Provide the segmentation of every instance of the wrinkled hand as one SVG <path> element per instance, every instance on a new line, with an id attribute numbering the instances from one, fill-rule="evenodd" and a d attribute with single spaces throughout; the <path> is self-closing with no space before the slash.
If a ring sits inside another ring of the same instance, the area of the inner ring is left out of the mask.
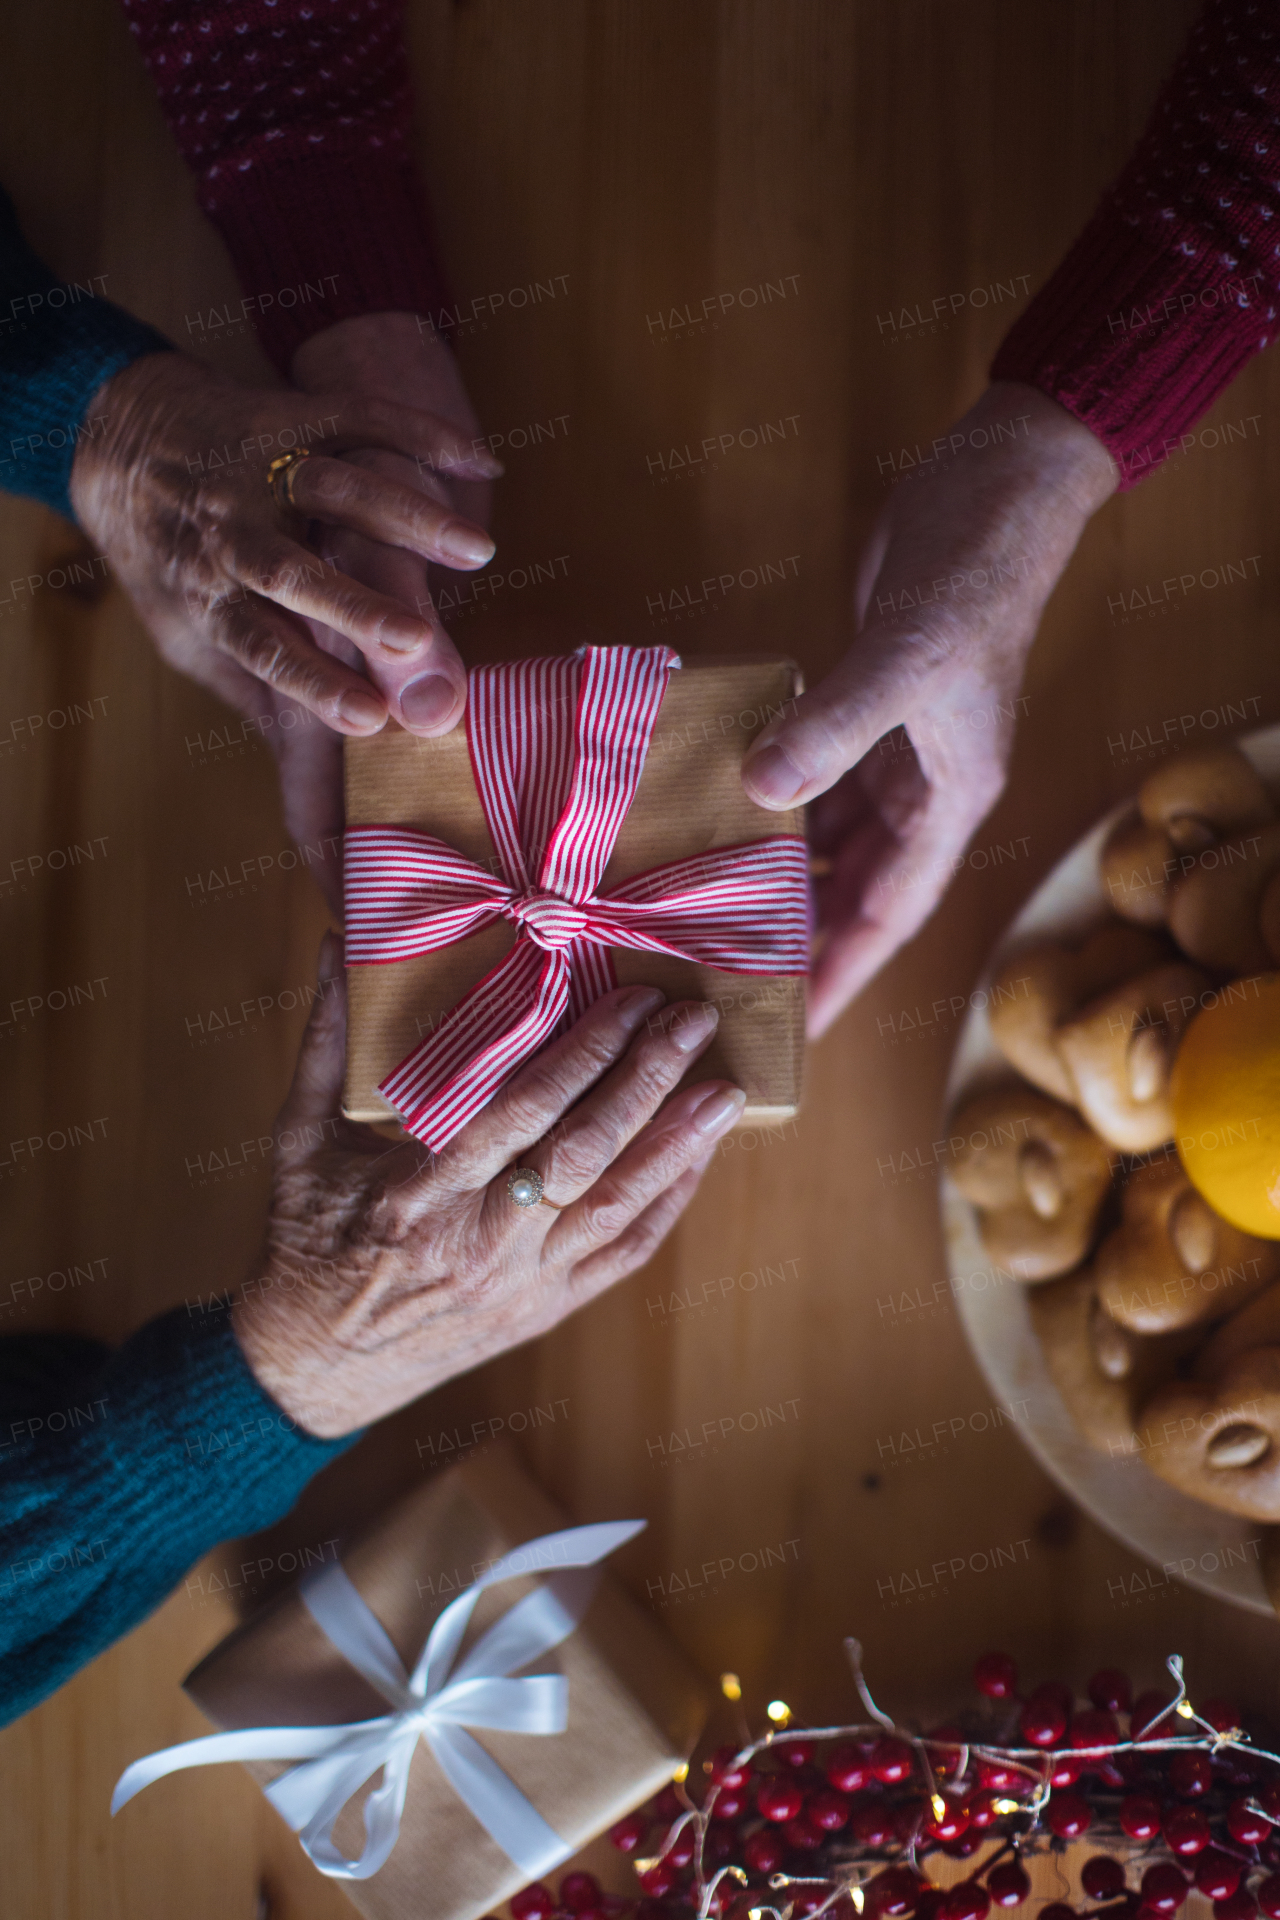
<path id="1" fill-rule="evenodd" d="M 490 488 L 477 483 L 479 459 L 490 478 L 502 471 L 480 442 L 478 424 L 450 349 L 411 314 L 391 312 L 344 320 L 303 342 L 290 369 L 299 388 L 321 399 L 336 392 L 353 392 L 395 408 L 412 407 L 446 422 L 469 461 L 445 458 L 429 463 L 384 450 L 381 443 L 347 454 L 349 462 L 419 493 L 435 508 L 465 516 L 474 524 L 487 525 Z M 366 669 L 394 717 L 408 730 L 427 737 L 447 731 L 459 721 L 465 701 L 465 671 L 454 647 L 437 622 L 429 588 L 427 559 L 351 528 L 330 527 L 320 550 L 345 573 L 434 622 L 437 637 L 430 650 L 412 660 L 367 657 Z M 341 649 L 337 635 L 316 631 L 321 645 Z"/>
<path id="2" fill-rule="evenodd" d="M 716 1030 L 715 1008 L 684 1002 L 659 1015 L 661 993 L 633 987 L 609 993 L 531 1063 L 435 1158 L 414 1142 L 397 1145 L 340 1118 L 346 995 L 338 941 L 330 934 L 321 950 L 321 982 L 290 1094 L 280 1116 L 264 1272 L 232 1310 L 235 1333 L 259 1384 L 304 1428 L 323 1437 L 349 1432 L 498 1354 L 543 1333 L 647 1260 L 689 1202 L 716 1141 L 741 1113 L 745 1096 L 722 1081 L 699 1084 L 666 1098 Z M 519 1162 L 542 1172 L 550 1207 L 517 1208 L 506 1192 L 506 1171 Z"/>
<path id="3" fill-rule="evenodd" d="M 304 545 L 308 520 L 385 540 L 401 563 L 424 555 L 454 568 L 475 569 L 492 555 L 492 542 L 450 504 L 334 457 L 356 447 L 383 449 L 382 459 L 417 459 L 478 478 L 496 467 L 431 412 L 348 390 L 330 393 L 324 406 L 324 435 L 293 475 L 297 517 L 290 526 L 267 488 L 267 465 L 317 424 L 317 407 L 294 392 L 244 388 L 181 353 L 145 355 L 112 377 L 97 394 L 91 412 L 105 417 L 105 431 L 80 441 L 72 471 L 71 496 L 79 522 L 107 558 L 167 662 L 213 691 L 265 738 L 278 756 L 287 829 L 303 845 L 318 846 L 342 831 L 340 733 L 373 733 L 386 723 L 387 702 L 354 663 L 398 662 L 409 673 L 448 642 L 434 617 L 354 580 Z M 333 909 L 340 905 L 339 861 L 317 857 L 311 868 Z M 317 645 L 308 620 L 323 621 L 343 659 Z"/>
<path id="4" fill-rule="evenodd" d="M 408 404 L 445 421 L 472 457 L 470 463 L 429 462 L 373 446 L 351 451 L 346 457 L 352 465 L 423 495 L 433 505 L 461 515 L 473 525 L 488 526 L 490 485 L 474 477 L 482 470 L 496 477 L 501 464 L 487 457 L 478 439 L 478 425 L 451 352 L 431 332 L 422 333 L 413 314 L 385 313 L 344 320 L 307 339 L 296 353 L 291 370 L 295 383 L 324 407 L 327 395 L 352 391 L 398 409 Z M 465 667 L 434 612 L 426 558 L 349 528 L 322 528 L 319 549 L 325 560 L 349 577 L 431 621 L 432 643 L 418 655 L 399 659 L 361 655 L 348 639 L 319 621 L 309 623 L 317 647 L 367 674 L 396 720 L 409 731 L 427 737 L 448 731 L 459 722 L 465 703 Z M 344 820 L 341 743 L 324 729 L 293 729 L 281 739 L 280 777 L 290 831 L 305 845 L 340 846 Z M 340 914 L 341 860 L 312 867 L 335 913 Z"/>
<path id="5" fill-rule="evenodd" d="M 1015 704 L 1026 658 L 1043 610 L 1089 518 L 1117 486 L 1118 473 L 1102 442 L 1054 402 L 1027 385 L 996 382 L 951 432 L 935 473 L 899 480 L 861 561 L 857 595 L 858 637 L 845 662 L 760 735 L 743 767 L 746 788 L 761 804 L 781 808 L 811 801 L 810 841 L 826 870 L 816 881 L 818 924 L 823 941 L 813 976 L 809 1031 L 819 1036 L 929 915 L 961 862 L 968 840 L 1002 792 L 1013 735 Z"/>
<path id="6" fill-rule="evenodd" d="M 307 708 L 342 733 L 370 733 L 386 722 L 386 704 L 363 676 L 317 649 L 304 622 L 323 620 L 371 661 L 421 659 L 437 638 L 432 621 L 322 564 L 303 542 L 307 520 L 348 527 L 456 568 L 475 569 L 492 556 L 492 544 L 481 530 L 421 494 L 335 458 L 354 447 L 377 447 L 476 471 L 470 450 L 444 422 L 424 411 L 349 392 L 329 396 L 323 445 L 296 469 L 293 496 L 299 516 L 288 528 L 266 482 L 267 463 L 298 440 L 304 407 L 295 393 L 243 388 L 183 354 L 161 353 L 139 359 L 107 381 L 92 405 L 107 421 L 102 434 L 81 440 L 72 470 L 71 495 L 80 523 L 98 543 L 169 662 L 239 704 L 247 675 Z"/>

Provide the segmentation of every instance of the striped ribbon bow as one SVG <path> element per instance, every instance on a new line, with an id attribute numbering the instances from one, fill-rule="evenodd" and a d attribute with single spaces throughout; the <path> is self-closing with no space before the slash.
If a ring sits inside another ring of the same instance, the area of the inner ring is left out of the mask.
<path id="1" fill-rule="evenodd" d="M 440 1151 L 554 1031 L 616 985 L 610 946 L 665 953 L 732 973 L 772 976 L 807 974 L 809 941 L 807 850 L 802 836 L 779 836 L 700 854 L 639 873 L 601 893 L 600 882 L 639 782 L 653 728 L 677 655 L 668 648 L 591 648 L 568 658 L 528 660 L 473 670 L 469 677 L 468 737 L 476 784 L 503 877 L 498 878 L 429 834 L 376 824 L 348 829 L 345 840 L 346 953 L 348 965 L 389 964 L 454 944 L 500 916 L 516 923 L 520 933 L 512 949 L 378 1086 L 407 1129 L 434 1151 Z"/>

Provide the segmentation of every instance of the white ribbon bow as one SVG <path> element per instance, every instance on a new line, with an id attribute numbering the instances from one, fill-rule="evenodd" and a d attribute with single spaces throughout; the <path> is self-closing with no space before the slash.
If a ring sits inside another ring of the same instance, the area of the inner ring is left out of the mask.
<path id="1" fill-rule="evenodd" d="M 298 1595 L 332 1644 L 396 1711 L 369 1721 L 326 1726 L 247 1728 L 205 1737 L 154 1753 L 128 1766 L 116 1785 L 110 1809 L 113 1815 L 146 1786 L 172 1772 L 221 1761 L 300 1760 L 265 1791 L 319 1869 L 333 1878 L 366 1879 L 382 1868 L 398 1838 L 413 1753 L 419 1739 L 425 1740 L 454 1790 L 487 1832 L 530 1879 L 537 1879 L 573 1852 L 465 1727 L 538 1735 L 561 1733 L 568 1724 L 568 1682 L 563 1675 L 508 1677 L 569 1637 L 585 1615 L 598 1574 L 555 1571 L 493 1625 L 455 1668 L 455 1660 L 476 1601 L 485 1587 L 545 1568 L 589 1569 L 643 1529 L 646 1521 L 585 1525 L 544 1536 L 510 1552 L 448 1606 L 435 1622 L 412 1674 L 408 1676 L 387 1634 L 339 1563 L 303 1578 Z M 345 1804 L 380 1767 L 384 1782 L 364 1802 L 366 1844 L 358 1860 L 347 1860 L 333 1842 L 332 1827 Z"/>

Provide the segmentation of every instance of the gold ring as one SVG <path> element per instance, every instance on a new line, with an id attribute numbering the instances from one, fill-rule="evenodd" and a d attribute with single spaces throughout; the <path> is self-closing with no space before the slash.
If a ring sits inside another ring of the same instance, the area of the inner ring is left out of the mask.
<path id="1" fill-rule="evenodd" d="M 267 484 L 278 506 L 290 511 L 299 511 L 293 498 L 293 490 L 297 467 L 310 455 L 310 449 L 303 448 L 290 450 L 274 458 L 269 464 L 267 470 Z"/>
<path id="2" fill-rule="evenodd" d="M 540 1204 L 558 1212 L 564 1208 L 544 1198 L 544 1178 L 534 1169 L 526 1167 L 515 1167 L 507 1179 L 507 1192 L 514 1204 L 521 1208 L 529 1208 Z"/>

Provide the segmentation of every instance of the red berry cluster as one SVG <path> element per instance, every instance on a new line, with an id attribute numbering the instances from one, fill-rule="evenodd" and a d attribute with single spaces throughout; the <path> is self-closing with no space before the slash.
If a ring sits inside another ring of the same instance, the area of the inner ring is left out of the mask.
<path id="1" fill-rule="evenodd" d="M 1239 1728 L 1239 1716 L 1227 1702 L 1206 1701 L 1193 1721 L 1174 1715 L 1166 1693 L 1133 1694 L 1127 1676 L 1109 1668 L 1092 1676 L 1086 1706 L 1060 1681 L 1043 1682 L 1022 1698 L 1013 1661 L 995 1652 L 978 1660 L 973 1677 L 985 1705 L 913 1742 L 863 1726 L 836 1740 L 781 1733 L 741 1751 L 722 1747 L 706 1765 L 707 1785 L 698 1805 L 685 1788 L 670 1787 L 610 1831 L 615 1846 L 635 1857 L 642 1898 L 626 1902 L 604 1894 L 590 1874 L 567 1875 L 557 1897 L 541 1884 L 527 1889 L 510 1903 L 514 1920 L 681 1920 L 700 1909 L 722 1920 L 745 1920 L 751 1908 L 768 1905 L 801 1920 L 821 1909 L 835 1920 L 856 1920 L 851 1884 L 861 1887 L 863 1920 L 986 1920 L 993 1907 L 1016 1909 L 1031 1893 L 1026 1858 L 1089 1836 L 1101 1847 L 1082 1872 L 1083 1909 L 1052 1902 L 1037 1920 L 1172 1920 L 1193 1886 L 1213 1901 L 1217 1920 L 1280 1920 L 1280 1764 L 1235 1745 L 1215 1749 L 1212 1732 Z M 921 1864 L 933 1852 L 961 1861 L 982 1854 L 969 1875 L 947 1891 L 931 1883 Z"/>
<path id="2" fill-rule="evenodd" d="M 605 1895 L 594 1875 L 584 1872 L 573 1872 L 562 1877 L 558 1898 L 544 1883 L 534 1883 L 515 1895 L 509 1903 L 514 1920 L 585 1920 L 616 1920 L 616 1916 L 631 1912 L 635 1903 Z"/>

